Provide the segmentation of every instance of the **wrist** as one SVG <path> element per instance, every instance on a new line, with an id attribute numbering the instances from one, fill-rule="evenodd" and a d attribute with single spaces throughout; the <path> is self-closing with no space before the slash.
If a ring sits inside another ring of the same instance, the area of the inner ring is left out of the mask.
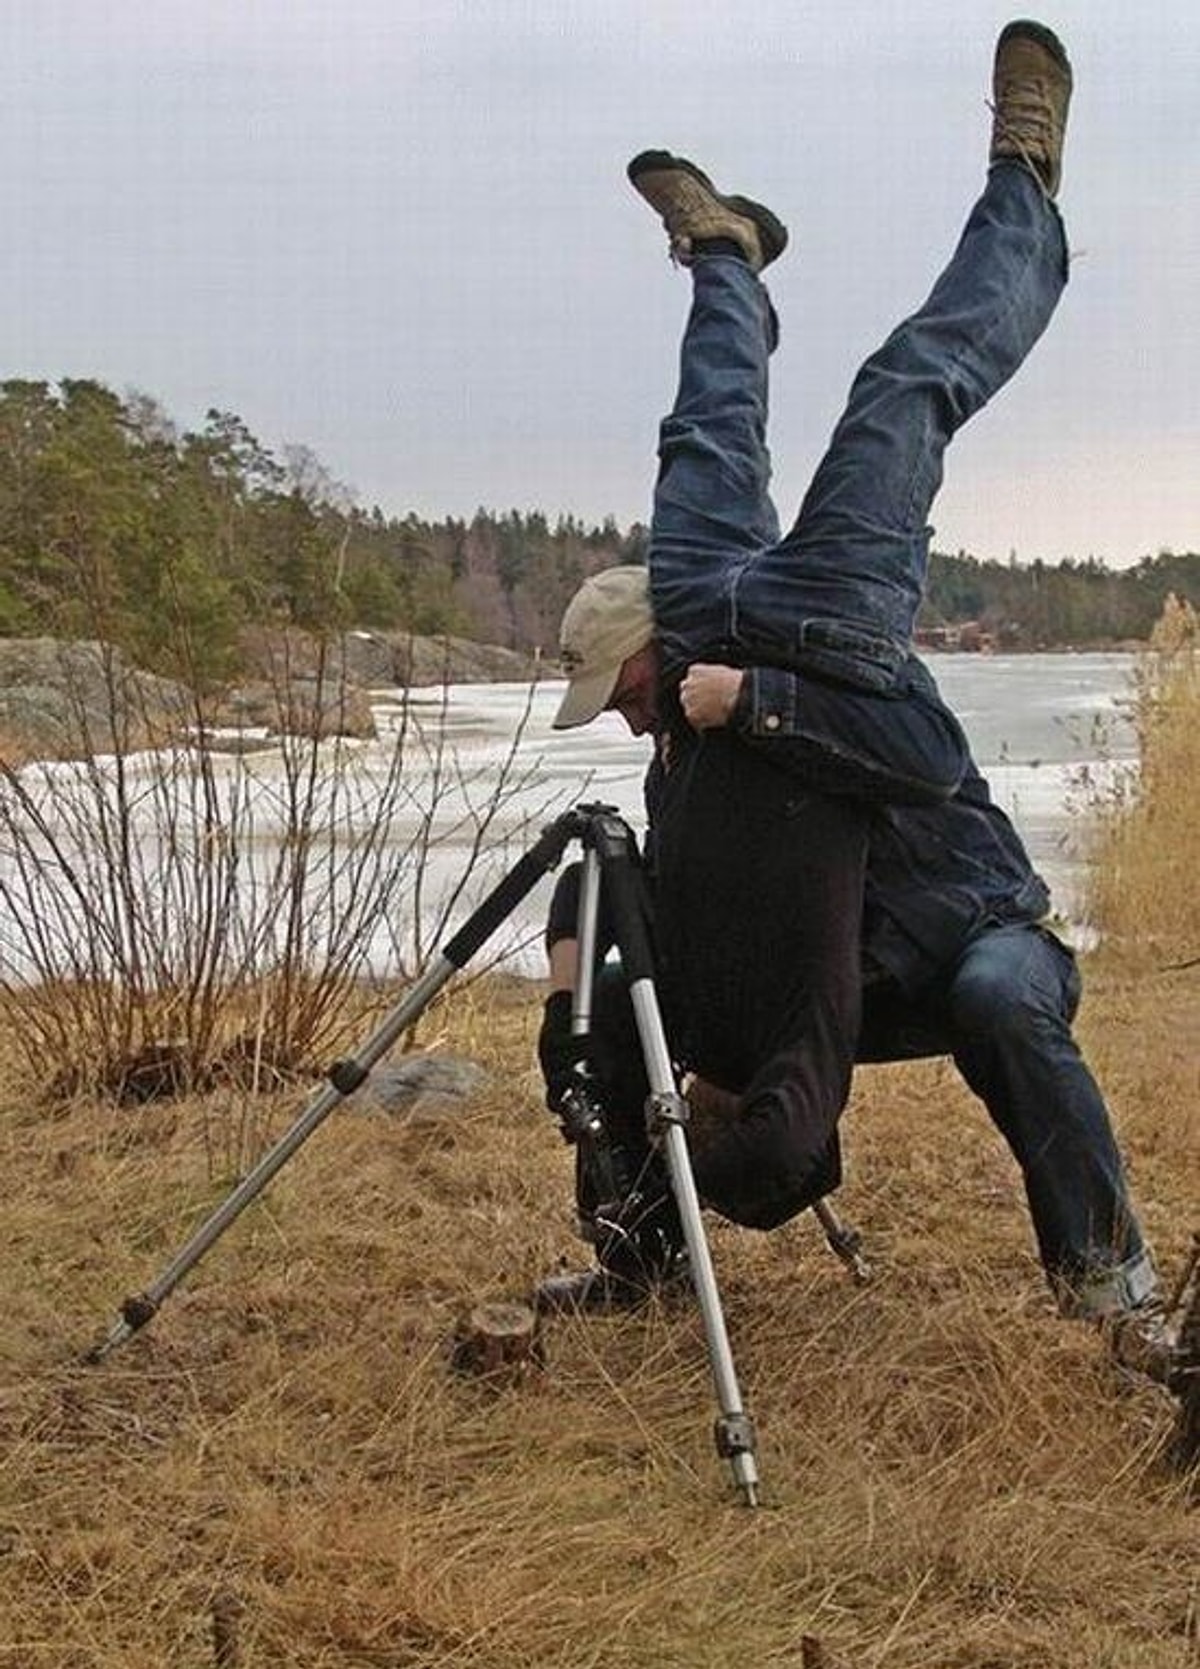
<path id="1" fill-rule="evenodd" d="M 755 703 L 754 680 L 752 670 L 743 670 L 740 674 L 739 680 L 727 721 L 730 726 L 741 731 L 747 731 L 752 728 Z"/>

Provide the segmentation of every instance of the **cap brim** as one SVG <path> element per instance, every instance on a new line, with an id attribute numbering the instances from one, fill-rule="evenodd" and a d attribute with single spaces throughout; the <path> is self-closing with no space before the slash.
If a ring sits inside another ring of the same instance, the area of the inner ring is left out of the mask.
<path id="1" fill-rule="evenodd" d="M 552 728 L 559 730 L 581 726 L 591 722 L 605 709 L 616 687 L 621 669 L 619 664 L 615 668 L 580 677 L 571 681 L 552 722 Z"/>

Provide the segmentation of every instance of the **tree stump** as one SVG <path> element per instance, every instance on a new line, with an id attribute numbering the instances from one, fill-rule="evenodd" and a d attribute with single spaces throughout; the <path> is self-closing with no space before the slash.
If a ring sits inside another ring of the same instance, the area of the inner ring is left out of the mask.
<path id="1" fill-rule="evenodd" d="M 452 1346 L 452 1364 L 456 1371 L 480 1377 L 522 1378 L 545 1367 L 540 1332 L 540 1319 L 528 1305 L 515 1302 L 486 1302 L 475 1306 L 460 1320 Z"/>

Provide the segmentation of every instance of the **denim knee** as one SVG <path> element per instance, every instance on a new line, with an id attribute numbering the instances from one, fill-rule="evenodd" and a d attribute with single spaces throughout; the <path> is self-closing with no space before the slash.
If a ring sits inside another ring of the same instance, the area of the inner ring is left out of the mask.
<path id="1" fill-rule="evenodd" d="M 1045 1034 L 1046 1028 L 1068 1027 L 1079 1001 L 1079 977 L 1072 952 L 1052 935 L 1033 924 L 994 928 L 975 938 L 961 960 L 947 993 L 954 1030 L 970 1035 L 988 1034 L 1014 1042 Z"/>

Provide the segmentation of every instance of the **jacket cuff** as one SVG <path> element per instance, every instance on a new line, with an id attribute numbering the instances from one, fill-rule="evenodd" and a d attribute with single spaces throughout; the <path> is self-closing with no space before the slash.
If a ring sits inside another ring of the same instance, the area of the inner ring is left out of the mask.
<path id="1" fill-rule="evenodd" d="M 753 667 L 745 670 L 732 721 L 734 728 L 744 735 L 759 738 L 793 734 L 796 729 L 796 695 L 799 682 L 794 673 L 771 667 Z"/>

